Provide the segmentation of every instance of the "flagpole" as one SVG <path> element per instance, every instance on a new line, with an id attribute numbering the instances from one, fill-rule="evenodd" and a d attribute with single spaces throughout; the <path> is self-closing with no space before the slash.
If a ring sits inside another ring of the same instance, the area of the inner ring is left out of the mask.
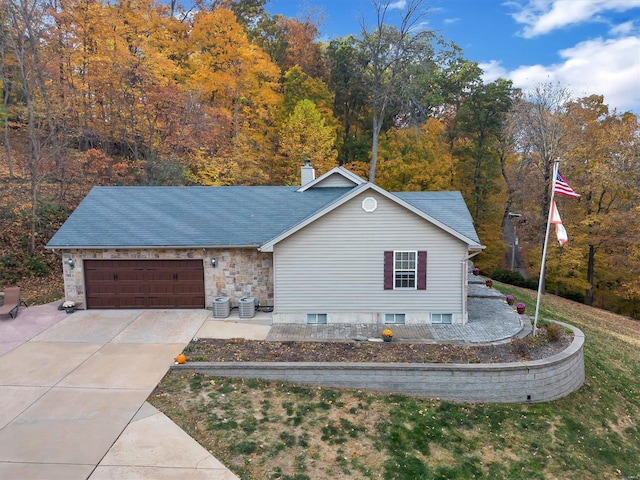
<path id="1" fill-rule="evenodd" d="M 557 175 L 560 161 L 557 158 L 554 162 L 552 180 L 552 187 L 550 203 L 543 249 L 540 273 L 537 295 L 533 331 L 533 336 L 535 336 L 537 332 L 537 325 L 539 314 L 540 301 L 544 284 L 546 258 L 551 220 L 551 215 L 553 206 L 555 191 L 555 182 Z"/>

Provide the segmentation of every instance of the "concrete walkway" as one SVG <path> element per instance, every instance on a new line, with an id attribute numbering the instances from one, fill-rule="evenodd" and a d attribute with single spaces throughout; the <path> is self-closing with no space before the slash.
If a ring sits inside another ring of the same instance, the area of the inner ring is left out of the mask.
<path id="1" fill-rule="evenodd" d="M 212 313 L 206 310 L 152 311 L 81 311 L 70 315 L 57 311 L 55 304 L 22 309 L 16 319 L 0 318 L 0 461 L 0 476 L 3 480 L 108 479 L 138 479 L 159 480 L 173 478 L 230 480 L 238 478 L 166 417 L 146 402 L 146 398 L 164 375 L 178 353 L 182 350 Z"/>
<path id="2" fill-rule="evenodd" d="M 516 336 L 524 336 L 531 331 L 531 323 L 528 316 L 517 314 L 512 306 L 506 305 L 503 294 L 492 288 L 486 288 L 484 277 L 470 277 L 469 283 L 468 300 L 469 321 L 464 325 L 387 325 L 394 331 L 394 341 L 475 345 L 504 343 Z M 373 339 L 380 339 L 381 331 L 380 325 L 362 324 L 338 324 L 318 325 L 296 324 L 280 324 L 271 326 L 267 339 L 273 341 L 347 341 Z"/>

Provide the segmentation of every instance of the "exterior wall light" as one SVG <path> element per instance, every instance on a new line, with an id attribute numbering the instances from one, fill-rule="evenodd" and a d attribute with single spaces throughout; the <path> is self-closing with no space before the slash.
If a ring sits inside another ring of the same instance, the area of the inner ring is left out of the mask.
<path id="1" fill-rule="evenodd" d="M 214 257 L 212 257 L 211 260 L 211 265 L 214 269 L 215 268 L 217 263 L 217 259 Z"/>
<path id="2" fill-rule="evenodd" d="M 74 269 L 75 265 L 72 259 L 70 258 L 68 258 L 67 261 L 67 263 L 71 269 Z"/>

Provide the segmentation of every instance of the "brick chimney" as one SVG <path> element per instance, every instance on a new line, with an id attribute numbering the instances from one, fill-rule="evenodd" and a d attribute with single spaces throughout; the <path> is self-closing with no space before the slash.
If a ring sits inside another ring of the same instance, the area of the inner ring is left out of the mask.
<path id="1" fill-rule="evenodd" d="M 308 159 L 304 160 L 304 164 L 301 168 L 301 187 L 309 183 L 315 179 L 315 169 L 310 165 L 310 161 Z"/>

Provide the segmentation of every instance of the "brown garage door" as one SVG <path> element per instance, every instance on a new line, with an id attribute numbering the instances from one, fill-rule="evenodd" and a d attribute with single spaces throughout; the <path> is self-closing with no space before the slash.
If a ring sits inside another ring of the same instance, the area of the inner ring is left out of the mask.
<path id="1" fill-rule="evenodd" d="M 87 309 L 142 309 L 205 308 L 203 260 L 84 260 Z"/>

